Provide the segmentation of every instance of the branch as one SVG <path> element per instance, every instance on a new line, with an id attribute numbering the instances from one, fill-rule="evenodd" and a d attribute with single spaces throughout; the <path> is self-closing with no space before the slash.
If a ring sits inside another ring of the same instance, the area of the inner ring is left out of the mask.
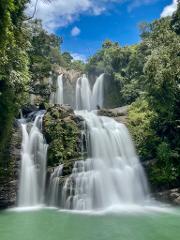
<path id="1" fill-rule="evenodd" d="M 36 14 L 37 8 L 38 0 L 36 0 L 34 8 L 33 15 L 25 20 L 28 21 L 34 18 L 35 14 Z"/>
<path id="2" fill-rule="evenodd" d="M 34 18 L 35 15 L 37 10 L 38 0 L 36 0 L 34 8 L 33 15 L 30 17 L 25 19 L 25 21 L 28 21 Z M 49 3 L 53 1 L 54 0 L 42 0 L 45 2 L 49 2 Z"/>

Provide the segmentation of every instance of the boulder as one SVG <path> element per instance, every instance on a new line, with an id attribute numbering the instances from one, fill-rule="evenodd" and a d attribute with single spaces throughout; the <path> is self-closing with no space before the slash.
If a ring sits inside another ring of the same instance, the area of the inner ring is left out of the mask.
<path id="1" fill-rule="evenodd" d="M 171 189 L 160 192 L 156 192 L 154 195 L 154 197 L 158 200 L 166 203 L 170 203 L 174 205 L 180 205 L 180 188 L 173 188 L 175 189 Z"/>
<path id="2" fill-rule="evenodd" d="M 35 112 L 39 110 L 37 106 L 29 104 L 27 104 L 23 106 L 22 111 L 23 117 L 25 117 L 26 118 L 30 113 Z"/>

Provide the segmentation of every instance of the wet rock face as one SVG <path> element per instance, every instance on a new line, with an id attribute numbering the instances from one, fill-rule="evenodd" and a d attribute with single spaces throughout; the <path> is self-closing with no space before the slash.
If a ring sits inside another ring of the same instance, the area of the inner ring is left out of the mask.
<path id="1" fill-rule="evenodd" d="M 48 81 L 47 83 L 43 83 L 42 85 L 42 83 L 38 83 L 34 84 L 30 87 L 29 93 L 31 94 L 43 96 L 45 97 L 49 97 L 49 96 L 51 92 L 51 91 Z"/>
<path id="2" fill-rule="evenodd" d="M 7 183 L 2 184 L 0 187 L 0 209 L 4 209 L 15 205 L 17 196 L 16 191 L 17 193 L 17 181 L 15 180 L 13 181 L 11 181 Z"/>
<path id="3" fill-rule="evenodd" d="M 3 209 L 12 206 L 16 205 L 17 193 L 18 180 L 20 164 L 21 156 L 21 142 L 22 138 L 21 133 L 21 129 L 15 124 L 14 128 L 13 129 L 11 138 L 7 151 L 7 157 L 8 159 L 6 167 L 4 167 L 3 171 L 3 175 L 1 175 L 0 182 L 0 209 Z"/>
<path id="4" fill-rule="evenodd" d="M 35 112 L 39 110 L 35 105 L 27 104 L 28 105 L 24 105 L 22 109 L 23 118 L 24 116 L 25 118 L 28 117 L 29 114 L 33 112 Z"/>
<path id="5" fill-rule="evenodd" d="M 48 167 L 55 167 L 61 164 L 64 164 L 63 173 L 64 176 L 71 174 L 74 162 L 81 158 L 81 128 L 82 130 L 84 120 L 82 118 L 75 115 L 72 108 L 68 105 L 56 105 L 49 108 L 46 113 L 44 117 L 43 124 L 44 133 L 46 140 L 49 145 L 48 150 Z"/>
<path id="6" fill-rule="evenodd" d="M 160 201 L 167 203 L 172 203 L 170 204 L 179 205 L 180 207 L 180 188 L 173 188 L 175 189 L 165 190 L 167 191 L 158 192 L 154 194 L 154 197 Z"/>

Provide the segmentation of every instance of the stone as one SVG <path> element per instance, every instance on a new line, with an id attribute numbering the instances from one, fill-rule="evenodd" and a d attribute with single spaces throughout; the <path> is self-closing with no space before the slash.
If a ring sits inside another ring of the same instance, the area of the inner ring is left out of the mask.
<path id="1" fill-rule="evenodd" d="M 158 200 L 163 202 L 168 203 L 175 205 L 180 205 L 180 188 L 173 188 L 175 189 L 164 190 L 166 191 L 158 192 L 154 193 L 153 196 Z"/>
<path id="2" fill-rule="evenodd" d="M 178 197 L 174 200 L 174 202 L 175 204 L 180 205 L 180 196 Z"/>
<path id="3" fill-rule="evenodd" d="M 26 118 L 30 113 L 35 112 L 39 110 L 37 106 L 29 104 L 25 105 L 24 105 L 22 109 L 23 116 Z"/>

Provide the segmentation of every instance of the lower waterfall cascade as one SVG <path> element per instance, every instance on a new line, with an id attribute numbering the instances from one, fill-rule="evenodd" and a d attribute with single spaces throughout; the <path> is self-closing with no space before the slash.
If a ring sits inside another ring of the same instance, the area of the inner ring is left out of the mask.
<path id="1" fill-rule="evenodd" d="M 115 206 L 138 205 L 144 205 L 149 199 L 149 193 L 147 181 L 142 167 L 136 154 L 132 140 L 127 129 L 124 124 L 119 123 L 110 118 L 97 116 L 94 112 L 82 111 L 77 111 L 76 114 L 81 116 L 84 118 L 88 128 L 88 157 L 87 159 L 75 162 L 71 176 L 67 179 L 63 189 L 62 196 L 63 207 L 67 209 L 82 210 L 103 210 Z"/>
<path id="2" fill-rule="evenodd" d="M 45 140 L 41 131 L 42 127 L 42 122 L 44 111 L 40 111 L 36 113 L 35 120 L 28 134 L 28 127 L 29 129 L 28 123 L 21 123 L 22 133 L 22 141 L 21 162 L 20 179 L 19 186 L 18 207 L 25 207 L 36 206 L 44 203 L 44 196 L 46 177 L 46 167 L 47 149 L 48 145 L 46 144 Z"/>
<path id="3" fill-rule="evenodd" d="M 48 190 L 48 205 L 51 206 L 58 206 L 59 204 L 60 199 L 59 188 L 59 177 L 62 175 L 63 165 L 64 164 L 57 166 L 54 170 L 50 177 L 49 185 Z"/>

